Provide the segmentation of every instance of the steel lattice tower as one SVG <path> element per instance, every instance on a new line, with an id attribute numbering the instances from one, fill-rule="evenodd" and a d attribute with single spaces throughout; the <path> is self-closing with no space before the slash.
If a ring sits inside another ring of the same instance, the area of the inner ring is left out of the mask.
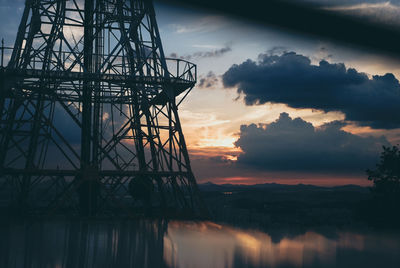
<path id="1" fill-rule="evenodd" d="M 130 213 L 137 211 L 155 210 L 161 212 L 188 212 L 198 214 L 202 207 L 196 182 L 193 175 L 178 113 L 178 106 L 196 83 L 196 65 L 183 60 L 165 58 L 152 2 L 148 0 L 27 0 L 13 49 L 7 67 L 1 68 L 0 91 L 0 198 L 1 205 L 24 212 L 47 211 L 59 213 L 66 211 L 91 215 L 100 214 Z"/>

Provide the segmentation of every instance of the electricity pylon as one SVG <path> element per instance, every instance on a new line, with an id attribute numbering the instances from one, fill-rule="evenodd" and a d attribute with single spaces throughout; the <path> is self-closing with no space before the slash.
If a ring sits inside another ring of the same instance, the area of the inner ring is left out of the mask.
<path id="1" fill-rule="evenodd" d="M 178 112 L 178 106 L 194 86 L 196 82 L 196 65 L 180 59 L 165 59 L 152 1 L 145 0 L 27 0 L 7 67 L 1 68 L 0 87 L 0 203 L 21 212 L 50 211 L 56 213 L 78 213 L 89 215 L 144 212 L 163 213 L 190 213 L 199 214 L 203 207 L 192 171 Z"/>

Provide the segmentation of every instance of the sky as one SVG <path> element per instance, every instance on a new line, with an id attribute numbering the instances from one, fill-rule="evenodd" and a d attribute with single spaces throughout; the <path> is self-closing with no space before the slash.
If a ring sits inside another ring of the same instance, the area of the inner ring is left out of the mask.
<path id="1" fill-rule="evenodd" d="M 308 37 L 206 11 L 179 7 L 155 1 L 155 9 L 165 54 L 169 57 L 186 59 L 198 65 L 198 83 L 178 109 L 193 169 L 198 182 L 231 183 L 253 184 L 270 182 L 290 184 L 300 183 L 322 185 L 369 184 L 365 170 L 374 167 L 384 146 L 400 144 L 400 83 L 400 61 L 371 51 L 352 48 L 325 40 Z M 362 1 L 302 0 L 302 2 L 311 2 L 323 8 L 400 28 L 400 1 Z M 24 0 L 0 0 L 0 14 L 3 22 L 0 26 L 0 37 L 4 38 L 6 46 L 12 46 L 24 5 Z"/>

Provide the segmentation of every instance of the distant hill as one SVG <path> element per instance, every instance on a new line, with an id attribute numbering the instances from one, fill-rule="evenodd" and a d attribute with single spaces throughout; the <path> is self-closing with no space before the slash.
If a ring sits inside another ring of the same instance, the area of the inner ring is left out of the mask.
<path id="1" fill-rule="evenodd" d="M 350 185 L 345 185 L 328 187 L 312 185 L 304 184 L 291 185 L 285 184 L 272 183 L 256 184 L 252 185 L 238 184 L 215 184 L 211 182 L 207 182 L 199 185 L 200 191 L 234 191 L 257 190 L 264 190 L 287 191 L 305 191 L 303 190 L 312 191 L 350 191 L 365 192 L 369 192 L 368 187 L 361 187 L 363 186 L 348 184 Z"/>

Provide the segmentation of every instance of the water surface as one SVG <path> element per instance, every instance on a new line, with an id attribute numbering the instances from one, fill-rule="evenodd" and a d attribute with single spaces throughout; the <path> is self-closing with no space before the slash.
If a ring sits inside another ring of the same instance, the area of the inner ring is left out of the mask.
<path id="1" fill-rule="evenodd" d="M 360 233 L 341 231 L 331 231 L 320 233 L 310 231 L 295 235 L 288 235 L 283 231 L 266 232 L 255 230 L 242 229 L 210 222 L 190 222 L 170 221 L 78 221 L 68 222 L 56 221 L 2 224 L 0 230 L 0 267 L 52 267 L 56 268 L 73 267 L 200 267 L 318 267 L 400 267 L 400 233 Z"/>

